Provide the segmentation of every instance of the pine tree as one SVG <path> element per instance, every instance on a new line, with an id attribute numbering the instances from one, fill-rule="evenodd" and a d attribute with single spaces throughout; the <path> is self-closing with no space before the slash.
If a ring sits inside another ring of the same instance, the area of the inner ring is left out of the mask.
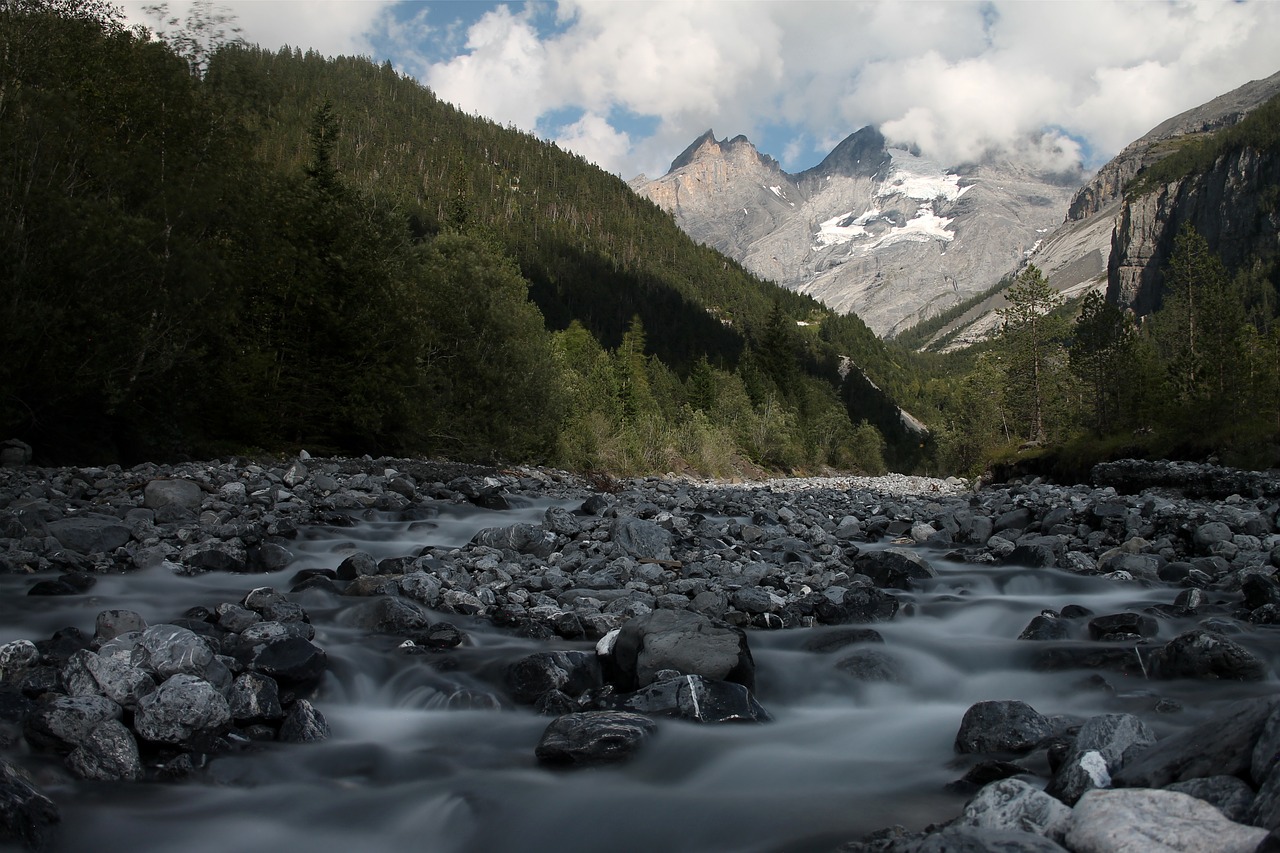
<path id="1" fill-rule="evenodd" d="M 1052 289 L 1037 267 L 1029 264 L 1005 294 L 1010 306 L 997 311 L 1002 321 L 1001 346 L 1006 362 L 1010 408 L 1020 414 L 1024 433 L 1028 439 L 1044 442 L 1048 435 L 1048 416 L 1051 402 L 1058 397 L 1054 383 L 1060 379 L 1061 342 L 1066 330 L 1066 322 L 1052 313 L 1062 302 L 1062 296 Z"/>

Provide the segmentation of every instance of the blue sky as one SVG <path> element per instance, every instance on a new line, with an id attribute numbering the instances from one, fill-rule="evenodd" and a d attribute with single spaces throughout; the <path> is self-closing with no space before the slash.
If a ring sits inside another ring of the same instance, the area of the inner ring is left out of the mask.
<path id="1" fill-rule="evenodd" d="M 1061 2 L 842 2 L 811 0 L 667 0 L 540 0 L 514 3 L 371 0 L 223 0 L 249 41 L 273 48 L 282 44 L 388 60 L 464 110 L 552 139 L 625 178 L 662 174 L 676 155 L 709 127 L 721 138 L 744 135 L 793 173 L 815 165 L 842 137 L 873 123 L 892 140 L 915 145 L 950 166 L 993 153 L 1046 169 L 1099 165 L 1162 120 L 1248 81 L 1280 72 L 1280 2 L 1184 2 L 1180 0 Z M 142 0 L 124 3 L 131 19 L 146 23 Z M 190 2 L 170 2 L 171 13 L 182 15 Z"/>

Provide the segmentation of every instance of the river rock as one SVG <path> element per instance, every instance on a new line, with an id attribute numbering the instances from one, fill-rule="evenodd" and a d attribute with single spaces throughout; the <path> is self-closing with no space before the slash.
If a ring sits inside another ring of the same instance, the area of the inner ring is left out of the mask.
<path id="1" fill-rule="evenodd" d="M 891 853 L 1066 853 L 1063 847 L 1052 840 L 1036 833 L 1023 831 L 969 826 L 953 826 L 936 833 L 930 834 L 910 845 L 890 847 Z"/>
<path id="2" fill-rule="evenodd" d="M 107 720 L 95 727 L 83 743 L 78 746 L 66 759 L 67 766 L 79 777 L 87 780 L 110 781 L 137 780 L 142 778 L 143 770 L 137 743 L 132 733 L 119 720 Z"/>
<path id="3" fill-rule="evenodd" d="M 427 628 L 431 622 L 431 615 L 414 601 L 399 597 L 385 596 L 378 596 L 353 608 L 349 614 L 355 626 L 369 632 L 406 636 Z"/>
<path id="4" fill-rule="evenodd" d="M 111 656 L 103 656 L 88 650 L 81 650 L 72 655 L 62 671 L 62 679 L 69 695 L 102 695 L 128 710 L 135 709 L 142 698 L 156 689 L 156 682 L 147 671 Z"/>
<path id="5" fill-rule="evenodd" d="M 170 677 L 153 693 L 143 698 L 139 704 L 134 723 L 137 734 L 148 741 L 182 745 L 197 735 L 215 733 L 231 721 L 230 707 L 222 693 L 209 682 L 192 674 L 180 673 Z"/>
<path id="6" fill-rule="evenodd" d="M 278 683 L 272 678 L 257 672 L 246 672 L 240 674 L 233 683 L 228 696 L 228 702 L 232 718 L 238 723 L 252 722 L 266 720 L 276 720 L 282 717 L 284 713 L 280 703 Z"/>
<path id="7" fill-rule="evenodd" d="M 46 850 L 53 842 L 55 825 L 60 822 L 61 816 L 57 805 L 38 789 L 19 768 L 4 758 L 0 758 L 0 842 L 6 845 L 13 844 L 32 851 Z"/>
<path id="8" fill-rule="evenodd" d="M 1162 788 L 1173 782 L 1219 775 L 1230 775 L 1248 779 L 1253 761 L 1253 751 L 1268 719 L 1280 706 L 1280 698 L 1266 697 L 1237 701 L 1201 724 L 1165 738 L 1127 761 L 1125 765 L 1112 779 L 1116 787 Z"/>
<path id="9" fill-rule="evenodd" d="M 773 718 L 756 700 L 750 691 L 741 684 L 704 678 L 697 675 L 679 675 L 672 677 L 664 677 L 633 693 L 609 696 L 599 702 L 599 707 L 615 710 L 628 711 L 651 715 L 675 717 L 699 723 L 746 722 L 764 723 Z"/>
<path id="10" fill-rule="evenodd" d="M 987 785 L 966 803 L 962 814 L 956 821 L 957 825 L 1029 832 L 1062 841 L 1071 817 L 1071 809 L 1050 795 L 1017 778 L 1007 778 Z"/>
<path id="11" fill-rule="evenodd" d="M 1161 678 L 1224 679 L 1246 681 L 1263 680 L 1268 673 L 1264 663 L 1238 644 L 1219 634 L 1201 629 L 1196 629 L 1179 635 L 1153 656 L 1152 673 Z"/>
<path id="12" fill-rule="evenodd" d="M 214 650 L 205 639 L 188 629 L 169 624 L 154 625 L 144 631 L 133 652 L 132 661 L 133 666 L 155 672 L 161 681 L 180 673 L 193 675 L 211 683 L 221 690 L 229 687 L 232 677 L 226 665 L 217 658 Z"/>
<path id="13" fill-rule="evenodd" d="M 542 526 L 525 523 L 518 523 L 505 527 L 486 528 L 475 534 L 471 543 L 508 551 L 530 555 L 545 559 L 556 550 L 556 534 Z"/>
<path id="14" fill-rule="evenodd" d="M 849 675 L 859 681 L 866 682 L 905 683 L 906 679 L 902 665 L 896 658 L 877 648 L 860 648 L 841 658 L 835 665 L 836 669 Z"/>
<path id="15" fill-rule="evenodd" d="M 0 645 L 0 681 L 17 682 L 30 670 L 39 664 L 40 658 L 40 653 L 36 645 L 29 640 L 16 640 Z"/>
<path id="16" fill-rule="evenodd" d="M 371 555 L 363 551 L 357 551 L 344 558 L 335 570 L 335 574 L 338 579 L 351 581 L 364 576 L 373 576 L 379 574 L 378 563 Z"/>
<path id="17" fill-rule="evenodd" d="M 301 699 L 294 703 L 285 716 L 279 732 L 279 741 L 291 743 L 308 743 L 327 739 L 331 733 L 324 715 L 307 700 Z"/>
<path id="18" fill-rule="evenodd" d="M 115 517 L 89 513 L 83 515 L 52 521 L 47 526 L 50 534 L 65 548 L 83 555 L 89 555 L 112 551 L 128 543 L 132 538 L 132 530 Z"/>
<path id="19" fill-rule="evenodd" d="M 846 587 L 834 586 L 819 594 L 813 594 L 808 601 L 815 619 L 822 624 L 837 625 L 892 620 L 901 605 L 896 597 L 873 586 L 854 586 Z"/>
<path id="20" fill-rule="evenodd" d="M 925 560 L 913 551 L 892 547 L 877 551 L 870 551 L 857 557 L 854 562 L 857 571 L 871 578 L 880 587 L 906 590 L 915 586 L 917 581 L 930 579 L 937 576 L 936 570 Z"/>
<path id="21" fill-rule="evenodd" d="M 99 612 L 95 619 L 95 627 L 94 640 L 99 645 L 122 634 L 145 631 L 148 626 L 142 616 L 134 611 L 122 609 L 112 609 Z"/>
<path id="22" fill-rule="evenodd" d="M 278 633 L 253 635 L 248 630 L 242 634 L 240 644 L 235 652 L 235 658 L 247 669 L 255 670 L 280 682 L 292 685 L 309 684 L 318 680 L 327 669 L 327 657 L 324 651 L 302 637 L 284 630 L 280 623 L 261 623 L 250 630 L 267 628 L 271 626 L 281 629 Z"/>
<path id="23" fill-rule="evenodd" d="M 71 750 L 87 741 L 91 733 L 98 725 L 109 720 L 119 720 L 123 714 L 120 706 L 105 697 L 97 696 L 53 696 L 40 702 L 27 718 L 24 729 L 27 739 L 34 745 L 65 752 Z"/>
<path id="24" fill-rule="evenodd" d="M 699 675 L 712 679 L 732 681 L 753 689 L 755 684 L 755 666 L 743 631 L 694 612 L 663 609 L 631 619 L 621 627 L 607 654 L 606 675 L 624 691 L 630 691 L 652 683 L 657 672 L 670 669 L 686 675 Z"/>
<path id="25" fill-rule="evenodd" d="M 1033 618 L 1019 635 L 1018 640 L 1051 641 L 1068 639 L 1070 635 L 1070 626 L 1068 622 L 1052 611 L 1045 611 Z"/>
<path id="26" fill-rule="evenodd" d="M 1120 769 L 1128 758 L 1143 751 L 1156 742 L 1155 736 L 1142 720 L 1131 714 L 1108 714 L 1092 717 L 1082 725 L 1066 758 L 1044 791 L 1069 805 L 1074 805 L 1086 790 L 1110 787 L 1112 775 Z"/>
<path id="27" fill-rule="evenodd" d="M 1026 753 L 1054 733 L 1048 719 L 1023 702 L 1016 700 L 994 700 L 976 703 L 966 711 L 955 740 L 956 753 Z"/>
<path id="28" fill-rule="evenodd" d="M 576 651 L 538 652 L 520 659 L 507 668 L 504 680 L 512 699 L 521 704 L 535 704 L 546 692 L 558 690 L 573 698 L 591 689 L 603 686 L 603 676 L 599 658 L 594 652 Z"/>
<path id="29" fill-rule="evenodd" d="M 1096 790 L 1085 793 L 1073 810 L 1065 841 L 1067 847 L 1074 853 L 1218 853 L 1253 853 L 1263 839 L 1267 837 L 1267 830 L 1232 822 L 1210 804 L 1188 795 L 1172 791 L 1135 789 L 1131 790 Z"/>
<path id="30" fill-rule="evenodd" d="M 1254 823 L 1250 819 L 1255 799 L 1255 792 L 1247 783 L 1236 777 L 1230 776 L 1213 776 L 1172 783 L 1163 789 L 1187 794 L 1209 803 L 1220 810 L 1228 819 L 1238 823 Z"/>
<path id="31" fill-rule="evenodd" d="M 610 538 L 625 554 L 639 560 L 657 560 L 666 561 L 672 559 L 672 533 L 654 522 L 630 516 L 620 516 L 615 518 L 610 528 Z"/>
<path id="32" fill-rule="evenodd" d="M 571 767 L 623 761 L 633 756 L 657 730 L 657 723 L 645 715 L 627 712 L 606 710 L 571 713 L 556 718 L 545 730 L 535 750 L 536 758 L 544 764 Z"/>
<path id="33" fill-rule="evenodd" d="M 1113 635 L 1135 635 L 1141 637 L 1154 637 L 1158 633 L 1159 627 L 1155 619 L 1144 614 L 1130 613 L 1126 612 L 1099 616 L 1089 620 L 1088 630 L 1091 640 L 1102 640 Z"/>
<path id="34" fill-rule="evenodd" d="M 203 499 L 203 491 L 199 484 L 188 480 L 174 479 L 154 479 L 147 483 L 143 490 L 143 506 L 153 510 L 172 505 L 196 512 L 200 510 Z"/>

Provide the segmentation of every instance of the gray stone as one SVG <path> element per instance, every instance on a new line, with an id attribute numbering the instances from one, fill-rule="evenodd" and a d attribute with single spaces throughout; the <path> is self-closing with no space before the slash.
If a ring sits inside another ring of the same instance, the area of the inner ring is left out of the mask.
<path id="1" fill-rule="evenodd" d="M 1017 778 L 1008 778 L 988 784 L 966 803 L 962 815 L 955 821 L 958 825 L 1029 832 L 1062 841 L 1071 817 L 1071 809 L 1050 795 Z"/>
<path id="2" fill-rule="evenodd" d="M 50 521 L 47 526 L 50 534 L 56 539 L 63 548 L 85 555 L 109 552 L 128 543 L 132 537 L 132 530 L 115 517 L 91 514 Z"/>
<path id="3" fill-rule="evenodd" d="M 608 698 L 602 705 L 608 709 L 674 717 L 701 723 L 744 722 L 764 723 L 773 718 L 758 702 L 747 688 L 737 683 L 707 679 L 697 675 L 679 675 L 672 677 L 662 677 L 653 683 L 637 691 Z"/>
<path id="4" fill-rule="evenodd" d="M 113 609 L 99 612 L 95 619 L 95 640 L 100 644 L 123 634 L 143 631 L 147 628 L 147 624 L 141 615 L 131 610 Z"/>
<path id="5" fill-rule="evenodd" d="M 161 684 L 158 689 L 141 700 L 135 718 L 135 730 L 140 737 L 153 742 L 183 744 L 198 734 L 215 733 L 231 721 L 230 707 L 222 693 L 206 680 L 187 673 L 180 673 L 174 675 Z"/>
<path id="6" fill-rule="evenodd" d="M 836 669 L 864 682 L 905 683 L 906 679 L 901 664 L 896 658 L 877 648 L 864 648 L 856 650 L 840 659 L 836 664 Z"/>
<path id="7" fill-rule="evenodd" d="M 1235 776 L 1214 776 L 1193 779 L 1168 785 L 1164 790 L 1180 792 L 1201 799 L 1219 809 L 1229 819 L 1238 823 L 1251 822 L 1250 817 L 1255 799 L 1255 791 L 1246 783 Z"/>
<path id="8" fill-rule="evenodd" d="M 79 778 L 102 781 L 139 780 L 143 775 L 143 769 L 135 737 L 119 720 L 108 720 L 100 724 L 91 731 L 87 739 L 66 758 L 67 765 Z"/>
<path id="9" fill-rule="evenodd" d="M 671 669 L 685 674 L 740 683 L 749 688 L 754 689 L 754 665 L 744 632 L 694 612 L 662 609 L 627 621 L 622 627 L 613 646 L 611 659 L 620 672 L 619 686 L 626 691 L 649 685 L 660 670 Z"/>
<path id="10" fill-rule="evenodd" d="M 1049 720 L 1026 703 L 1016 700 L 993 700 L 976 703 L 966 711 L 956 737 L 955 751 L 962 754 L 973 753 L 1027 753 L 1054 732 Z"/>
<path id="11" fill-rule="evenodd" d="M 1230 542 L 1233 536 L 1231 528 L 1223 522 L 1208 522 L 1197 527 L 1193 535 L 1193 541 L 1198 551 L 1202 553 L 1210 553 L 1214 545 L 1224 542 Z"/>
<path id="12" fill-rule="evenodd" d="M 126 709 L 135 709 L 141 699 L 156 689 L 156 682 L 147 671 L 110 655 L 105 656 L 86 650 L 80 650 L 73 654 L 63 669 L 62 677 L 68 693 L 73 696 L 90 695 L 104 696 Z"/>
<path id="13" fill-rule="evenodd" d="M 431 615 L 415 602 L 398 597 L 380 596 L 352 608 L 349 616 L 355 626 L 366 631 L 403 636 L 428 628 L 431 621 Z"/>
<path id="14" fill-rule="evenodd" d="M 656 523 L 629 516 L 620 516 L 613 521 L 610 530 L 611 540 L 620 547 L 626 555 L 643 560 L 672 560 L 672 536 L 670 532 Z"/>
<path id="15" fill-rule="evenodd" d="M 270 677 L 254 671 L 239 674 L 233 683 L 228 698 L 228 702 L 232 718 L 238 723 L 262 720 L 275 720 L 284 716 L 279 697 L 279 689 L 276 681 Z"/>
<path id="16" fill-rule="evenodd" d="M 11 844 L 35 851 L 48 849 L 53 843 L 55 825 L 60 822 L 61 815 L 55 803 L 38 789 L 22 771 L 4 758 L 0 758 L 0 844 Z"/>
<path id="17" fill-rule="evenodd" d="M 151 626 L 143 632 L 133 653 L 133 665 L 156 673 L 161 681 L 180 673 L 193 675 L 212 683 L 221 690 L 226 688 L 231 683 L 231 674 L 224 663 L 217 659 L 215 651 L 204 638 L 185 628 L 167 624 Z"/>
<path id="18" fill-rule="evenodd" d="M 0 681 L 18 681 L 33 667 L 39 663 L 40 655 L 36 645 L 28 640 L 16 640 L 0 645 Z"/>
<path id="19" fill-rule="evenodd" d="M 635 754 L 658 728 L 656 722 L 644 715 L 620 711 L 588 711 L 568 714 L 554 719 L 544 732 L 535 750 L 536 758 L 544 764 L 572 767 L 623 761 Z"/>
<path id="20" fill-rule="evenodd" d="M 439 603 L 442 587 L 438 579 L 424 571 L 417 571 L 404 575 L 397 583 L 403 595 L 430 607 L 434 607 Z"/>
<path id="21" fill-rule="evenodd" d="M 168 506 L 176 506 L 199 512 L 203 498 L 203 491 L 197 483 L 188 480 L 166 479 L 156 479 L 147 483 L 143 491 L 143 507 L 157 509 Z"/>
<path id="22" fill-rule="evenodd" d="M 39 703 L 25 721 L 25 732 L 27 739 L 36 745 L 62 751 L 68 751 L 86 742 L 94 728 L 109 720 L 119 720 L 122 715 L 121 707 L 107 698 L 99 696 L 55 696 Z"/>
<path id="23" fill-rule="evenodd" d="M 358 551 L 344 558 L 337 568 L 335 573 L 337 578 L 343 580 L 352 580 L 364 576 L 373 576 L 379 574 L 378 563 L 369 553 Z"/>
<path id="24" fill-rule="evenodd" d="M 1219 634 L 1201 629 L 1196 629 L 1181 634 L 1156 653 L 1152 659 L 1152 673 L 1161 678 L 1188 678 L 1256 681 L 1266 678 L 1267 669 L 1264 663 L 1238 644 Z"/>
<path id="25" fill-rule="evenodd" d="M 329 737 L 330 729 L 322 713 L 307 700 L 303 699 L 297 701 L 289 710 L 281 726 L 278 739 L 283 742 L 296 743 L 306 743 L 320 741 Z"/>
<path id="26" fill-rule="evenodd" d="M 936 570 L 925 560 L 913 551 L 900 548 L 888 548 L 878 551 L 872 551 L 858 556 L 854 561 L 854 565 L 858 572 L 872 578 L 877 586 L 899 589 L 910 589 L 916 581 L 936 577 Z"/>
<path id="27" fill-rule="evenodd" d="M 1252 765 L 1253 751 L 1268 718 L 1280 705 L 1280 698 L 1264 697 L 1237 701 L 1201 724 L 1165 738 L 1130 760 L 1113 778 L 1113 783 L 1120 787 L 1161 788 L 1173 782 L 1208 776 L 1229 775 L 1248 778 Z"/>
<path id="28" fill-rule="evenodd" d="M 590 651 L 562 651 L 538 652 L 520 659 L 507 668 L 504 679 L 511 696 L 517 703 L 532 704 L 549 691 L 559 690 L 573 698 L 590 689 L 600 687 L 603 683 L 601 667 L 598 656 Z"/>
<path id="29" fill-rule="evenodd" d="M 1174 791 L 1133 789 L 1129 790 L 1093 790 L 1083 795 L 1075 807 L 1065 840 L 1066 846 L 1075 853 L 1244 853 L 1253 853 L 1268 831 L 1230 821 L 1217 809 L 1202 800 Z"/>
<path id="30" fill-rule="evenodd" d="M 1029 832 L 968 826 L 954 826 L 926 836 L 914 844 L 904 848 L 891 847 L 896 853 L 900 849 L 905 853 L 1066 853 L 1063 847 L 1047 837 Z"/>
<path id="31" fill-rule="evenodd" d="M 1046 788 L 1046 792 L 1070 806 L 1074 804 L 1086 790 L 1110 787 L 1112 775 L 1120 769 L 1128 758 L 1141 752 L 1156 742 L 1155 736 L 1141 719 L 1131 714 L 1109 714 L 1092 717 L 1083 724 L 1068 755 Z"/>
<path id="32" fill-rule="evenodd" d="M 502 550 L 531 555 L 544 559 L 556 550 L 556 534 L 542 526 L 525 523 L 519 523 L 505 527 L 486 528 L 477 532 L 472 539 L 472 543 Z"/>

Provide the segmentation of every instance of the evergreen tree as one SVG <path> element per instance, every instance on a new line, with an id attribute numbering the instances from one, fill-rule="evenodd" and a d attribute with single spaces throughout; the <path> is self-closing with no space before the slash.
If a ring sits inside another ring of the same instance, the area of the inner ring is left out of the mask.
<path id="1" fill-rule="evenodd" d="M 1018 413 L 1025 438 L 1043 442 L 1048 436 L 1052 404 L 1058 398 L 1056 382 L 1060 380 L 1061 341 L 1066 331 L 1066 322 L 1052 313 L 1063 301 L 1035 266 L 1029 264 L 1005 294 L 1010 305 L 998 312 L 1001 319 L 1001 348 L 1006 360 L 1007 392 L 1011 410 Z"/>
<path id="2" fill-rule="evenodd" d="M 1092 291 L 1084 299 L 1074 328 L 1068 353 L 1070 370 L 1088 387 L 1090 404 L 1093 410 L 1093 428 L 1100 437 L 1118 423 L 1122 404 L 1126 394 L 1126 378 L 1132 378 L 1132 351 L 1136 330 L 1128 316 L 1106 300 L 1100 292 Z"/>

